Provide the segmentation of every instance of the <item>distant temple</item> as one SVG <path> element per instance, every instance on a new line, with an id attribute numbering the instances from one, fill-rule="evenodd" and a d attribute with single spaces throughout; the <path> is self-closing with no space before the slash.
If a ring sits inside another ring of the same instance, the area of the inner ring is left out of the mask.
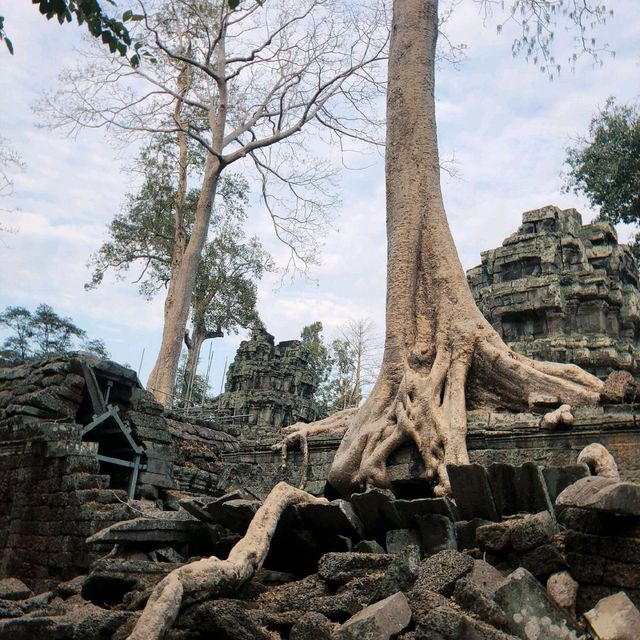
<path id="1" fill-rule="evenodd" d="M 316 419 L 313 398 L 315 386 L 310 374 L 309 355 L 299 340 L 289 340 L 275 344 L 273 335 L 262 329 L 252 332 L 251 339 L 241 342 L 233 362 L 229 367 L 224 392 L 219 398 L 219 405 L 223 419 L 225 415 L 236 425 L 247 425 L 240 428 L 240 438 L 265 442 L 282 438 L 279 429 L 299 421 L 308 422 Z"/>
<path id="2" fill-rule="evenodd" d="M 618 243 L 615 230 L 611 224 L 599 221 L 583 226 L 581 215 L 574 209 L 561 210 L 553 205 L 523 213 L 523 223 L 515 233 L 504 240 L 501 247 L 483 252 L 481 264 L 468 271 L 467 278 L 479 308 L 512 349 L 535 359 L 574 363 L 602 378 L 615 369 L 625 369 L 637 377 L 640 373 L 640 293 L 638 289 L 638 267 L 629 247 Z"/>

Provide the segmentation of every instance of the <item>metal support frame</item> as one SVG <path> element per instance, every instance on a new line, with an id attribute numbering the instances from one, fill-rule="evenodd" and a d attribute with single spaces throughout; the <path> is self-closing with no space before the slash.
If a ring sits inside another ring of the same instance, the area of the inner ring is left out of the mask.
<path id="1" fill-rule="evenodd" d="M 128 488 L 128 498 L 134 498 L 139 472 L 147 467 L 140 462 L 145 449 L 136 443 L 131 434 L 131 428 L 120 418 L 118 407 L 107 403 L 114 383 L 110 380 L 107 381 L 107 392 L 103 395 L 94 372 L 91 368 L 83 364 L 82 366 L 91 403 L 93 408 L 99 415 L 94 414 L 93 420 L 82 428 L 81 437 L 85 436 L 109 419 L 113 419 L 120 431 L 124 435 L 134 454 L 132 461 L 101 454 L 96 454 L 99 461 L 131 469 Z"/>

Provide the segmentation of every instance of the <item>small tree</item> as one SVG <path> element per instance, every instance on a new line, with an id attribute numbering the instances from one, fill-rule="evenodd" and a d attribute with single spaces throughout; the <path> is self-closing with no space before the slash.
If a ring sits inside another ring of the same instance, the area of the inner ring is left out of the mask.
<path id="1" fill-rule="evenodd" d="M 331 345 L 331 352 L 333 360 L 332 378 L 331 382 L 334 393 L 331 410 L 333 412 L 359 406 L 364 396 L 364 389 L 375 382 L 379 364 L 380 347 L 373 322 L 369 319 L 361 319 L 348 321 L 338 329 L 339 337 L 334 340 Z"/>
<path id="2" fill-rule="evenodd" d="M 301 342 L 308 355 L 309 374 L 315 389 L 313 398 L 314 412 L 318 419 L 329 415 L 331 408 L 330 385 L 330 378 L 332 366 L 332 359 L 322 334 L 323 326 L 320 321 L 316 321 L 311 324 L 303 327 L 301 334 Z"/>
<path id="3" fill-rule="evenodd" d="M 571 189 L 577 193 L 584 193 L 593 206 L 600 207 L 600 216 L 614 223 L 624 222 L 636 224 L 640 223 L 640 113 L 635 105 L 617 105 L 614 98 L 609 98 L 604 108 L 594 115 L 590 123 L 588 136 L 579 138 L 575 144 L 567 149 L 569 170 L 567 177 L 567 189 Z"/>

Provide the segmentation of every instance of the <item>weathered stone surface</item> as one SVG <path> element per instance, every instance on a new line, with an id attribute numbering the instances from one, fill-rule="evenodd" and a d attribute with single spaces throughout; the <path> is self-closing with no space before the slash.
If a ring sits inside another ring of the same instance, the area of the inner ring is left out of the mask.
<path id="1" fill-rule="evenodd" d="M 474 561 L 471 557 L 454 550 L 446 550 L 427 558 L 421 562 L 418 578 L 412 590 L 415 596 L 423 591 L 432 591 L 448 597 L 452 594 L 457 580 L 471 572 L 474 566 Z"/>
<path id="2" fill-rule="evenodd" d="M 591 476 L 580 480 L 565 489 L 557 498 L 556 505 L 560 507 L 574 507 L 607 513 L 636 517 L 640 517 L 640 485 L 628 482 L 621 482 L 614 479 L 601 476 Z"/>
<path id="3" fill-rule="evenodd" d="M 485 622 L 493 626 L 504 630 L 508 628 L 508 621 L 505 614 L 487 594 L 483 588 L 478 585 L 472 577 L 464 577 L 457 581 L 454 590 L 452 597 L 455 602 L 468 611 L 473 613 Z"/>
<path id="4" fill-rule="evenodd" d="M 451 519 L 447 516 L 436 514 L 427 514 L 429 515 L 416 516 L 422 547 L 425 555 L 431 555 L 447 549 L 458 549 L 455 526 Z"/>
<path id="5" fill-rule="evenodd" d="M 345 500 L 339 499 L 326 504 L 306 504 L 296 506 L 296 510 L 303 527 L 309 528 L 319 535 L 339 535 L 356 538 L 364 536 L 364 526 L 356 514 L 353 506 Z"/>
<path id="6" fill-rule="evenodd" d="M 400 499 L 394 501 L 394 506 L 399 517 L 403 528 L 411 528 L 415 526 L 417 516 L 432 515 L 439 515 L 448 517 L 452 520 L 455 520 L 455 505 L 446 497 L 440 498 L 432 498 Z"/>
<path id="7" fill-rule="evenodd" d="M 637 383 L 633 376 L 627 371 L 620 370 L 612 371 L 607 377 L 601 395 L 603 402 L 620 404 L 626 402 L 634 402 L 638 390 Z"/>
<path id="8" fill-rule="evenodd" d="M 537 513 L 543 511 L 553 512 L 553 507 L 551 503 L 540 467 L 532 463 L 526 463 L 520 466 L 494 463 L 490 465 L 487 470 L 497 512 L 501 517 L 523 513 Z"/>
<path id="9" fill-rule="evenodd" d="M 494 504 L 494 500 L 486 470 L 483 466 L 476 464 L 468 465 L 448 465 L 447 470 L 459 518 L 463 520 L 470 520 L 474 518 L 481 518 L 496 522 L 499 518 Z"/>
<path id="10" fill-rule="evenodd" d="M 99 531 L 87 539 L 87 543 L 124 543 L 128 542 L 151 543 L 183 543 L 188 542 L 198 535 L 202 535 L 206 530 L 206 526 L 184 513 L 179 516 L 176 512 L 160 512 L 161 516 L 154 518 L 137 518 L 120 522 Z"/>
<path id="11" fill-rule="evenodd" d="M 373 540 L 361 540 L 355 545 L 353 551 L 361 553 L 365 553 L 384 554 L 385 550 L 377 541 Z"/>
<path id="12" fill-rule="evenodd" d="M 515 637 L 477 620 L 451 607 L 439 607 L 428 610 L 418 621 L 415 634 L 415 640 L 458 640 L 462 639 L 469 640 L 515 640 Z"/>
<path id="13" fill-rule="evenodd" d="M 510 574 L 504 585 L 498 588 L 494 595 L 494 600 L 507 616 L 511 633 L 523 638 L 545 638 L 545 640 L 568 639 L 577 640 L 579 634 L 575 628 L 567 621 L 565 613 L 547 597 L 546 591 L 534 577 L 522 567 Z"/>
<path id="14" fill-rule="evenodd" d="M 345 640 L 389 640 L 391 636 L 399 633 L 410 623 L 412 613 L 406 597 L 401 591 L 362 610 L 338 628 L 335 634 L 336 639 Z"/>
<path id="15" fill-rule="evenodd" d="M 640 612 L 623 591 L 615 595 L 600 600 L 594 608 L 584 614 L 585 617 L 598 640 L 637 640 L 640 636 Z"/>
<path id="16" fill-rule="evenodd" d="M 275 586 L 264 592 L 259 595 L 256 601 L 258 606 L 263 609 L 279 611 L 300 610 L 307 610 L 306 604 L 309 599 L 327 596 L 331 593 L 327 584 L 316 576 L 312 575 L 297 581 L 290 582 Z"/>
<path id="17" fill-rule="evenodd" d="M 332 640 L 333 629 L 334 625 L 322 614 L 315 612 L 307 612 L 295 622 L 289 634 L 289 640 Z"/>
<path id="18" fill-rule="evenodd" d="M 22 600 L 28 598 L 33 595 L 31 590 L 20 580 L 16 578 L 9 577 L 0 579 L 0 599 L 9 600 Z"/>
<path id="19" fill-rule="evenodd" d="M 196 604 L 181 615 L 176 622 L 177 627 L 188 629 L 199 634 L 204 628 L 210 637 L 223 637 L 229 640 L 272 640 L 272 636 L 267 631 L 256 624 L 248 613 L 245 604 L 239 600 L 219 599 Z"/>
<path id="20" fill-rule="evenodd" d="M 546 544 L 524 552 L 517 553 L 510 556 L 512 564 L 522 566 L 537 577 L 544 577 L 562 570 L 567 567 L 564 557 L 554 545 L 550 544 Z"/>
<path id="21" fill-rule="evenodd" d="M 479 518 L 474 518 L 473 520 L 467 521 L 460 521 L 454 523 L 457 541 L 459 550 L 472 549 L 478 547 L 476 535 L 477 528 L 486 524 L 490 524 L 490 521 Z"/>
<path id="22" fill-rule="evenodd" d="M 555 521 L 549 512 L 545 511 L 538 514 L 509 519 L 502 522 L 483 525 L 476 530 L 476 539 L 481 549 L 487 549 L 493 551 L 500 551 L 511 549 L 518 551 L 525 551 L 551 542 L 555 533 L 556 528 Z"/>
<path id="23" fill-rule="evenodd" d="M 401 528 L 401 519 L 395 507 L 395 497 L 391 491 L 375 488 L 365 492 L 353 494 L 350 499 L 356 512 L 364 526 L 365 534 L 381 541 L 385 541 L 386 531 Z"/>
<path id="24" fill-rule="evenodd" d="M 420 537 L 417 531 L 410 529 L 395 529 L 387 532 L 386 537 L 386 547 L 387 553 L 394 554 L 400 553 L 401 551 L 410 546 L 420 547 Z"/>
<path id="25" fill-rule="evenodd" d="M 496 590 L 505 583 L 506 577 L 490 564 L 483 560 L 475 560 L 471 573 L 469 575 L 470 578 L 487 596 L 492 597 Z"/>
<path id="26" fill-rule="evenodd" d="M 576 465 L 553 466 L 545 466 L 542 470 L 543 475 L 551 502 L 554 503 L 558 495 L 566 488 L 578 480 L 589 475 L 589 470 L 587 466 L 583 464 L 574 464 Z"/>
<path id="27" fill-rule="evenodd" d="M 511 348 L 527 356 L 540 360 L 575 363 L 603 379 L 613 370 L 624 369 L 636 375 L 640 360 L 635 339 L 640 321 L 636 309 L 640 306 L 637 267 L 629 247 L 618 244 L 615 230 L 610 224 L 600 221 L 582 226 L 581 216 L 575 209 L 561 210 L 553 205 L 523 213 L 523 224 L 496 249 L 483 252 L 481 265 L 468 271 L 467 277 L 479 308 Z M 618 401 L 631 395 L 632 389 L 611 389 L 609 396 Z"/>
<path id="28" fill-rule="evenodd" d="M 562 571 L 553 574 L 549 577 L 546 584 L 547 594 L 552 601 L 560 607 L 574 614 L 578 591 L 578 584 L 567 571 Z"/>
<path id="29" fill-rule="evenodd" d="M 389 555 L 350 552 L 352 553 L 328 553 L 320 558 L 318 566 L 318 575 L 323 579 L 338 582 L 346 582 L 354 578 L 361 577 L 367 573 L 373 571 L 386 570 L 393 561 L 393 557 Z"/>

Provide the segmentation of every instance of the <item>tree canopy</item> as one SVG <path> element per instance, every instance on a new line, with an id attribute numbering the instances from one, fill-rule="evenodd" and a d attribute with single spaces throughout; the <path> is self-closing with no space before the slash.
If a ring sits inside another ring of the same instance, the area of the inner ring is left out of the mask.
<path id="1" fill-rule="evenodd" d="M 0 315 L 0 326 L 10 333 L 2 344 L 2 357 L 21 362 L 31 359 L 43 357 L 56 353 L 62 353 L 74 350 L 83 350 L 104 358 L 109 357 L 104 342 L 98 339 L 88 339 L 86 332 L 77 326 L 70 318 L 58 315 L 50 305 L 41 304 L 32 312 L 22 306 L 8 306 Z"/>
<path id="2" fill-rule="evenodd" d="M 567 179 L 567 188 L 579 193 L 584 193 L 593 205 L 600 208 L 600 215 L 614 223 L 640 223 L 640 113 L 635 105 L 626 105 L 616 104 L 615 99 L 611 97 L 604 107 L 593 116 L 589 126 L 588 134 L 578 139 L 576 143 L 568 149 L 567 163 L 569 167 Z"/>

